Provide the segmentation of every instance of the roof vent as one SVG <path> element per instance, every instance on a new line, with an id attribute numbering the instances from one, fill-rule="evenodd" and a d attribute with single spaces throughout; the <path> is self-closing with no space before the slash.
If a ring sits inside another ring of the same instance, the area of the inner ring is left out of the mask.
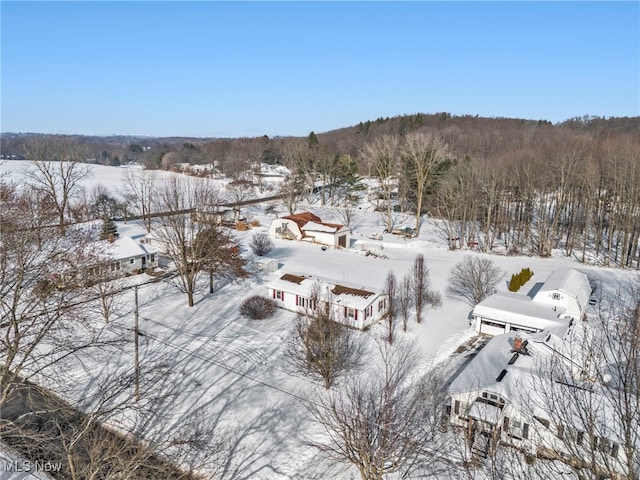
<path id="1" fill-rule="evenodd" d="M 519 353 L 517 351 L 511 358 L 508 363 L 510 365 L 514 364 L 518 357 L 519 357 Z"/>

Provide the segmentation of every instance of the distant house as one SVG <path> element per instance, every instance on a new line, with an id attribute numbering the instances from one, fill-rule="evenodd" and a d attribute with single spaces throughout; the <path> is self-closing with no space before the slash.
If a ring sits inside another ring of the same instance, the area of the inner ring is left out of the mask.
<path id="1" fill-rule="evenodd" d="M 110 265 L 112 270 L 119 270 L 124 273 L 128 273 L 149 268 L 154 268 L 158 266 L 157 251 L 153 246 L 147 244 L 143 244 L 130 237 L 123 237 L 115 239 L 113 242 L 106 240 L 99 245 L 100 251 L 100 255 L 106 258 Z"/>
<path id="2" fill-rule="evenodd" d="M 552 334 L 543 332 L 534 334 L 510 333 L 499 335 L 491 339 L 454 379 L 449 388 L 450 400 L 450 424 L 463 428 L 467 437 L 467 443 L 473 455 L 485 457 L 499 445 L 511 446 L 532 456 L 559 459 L 573 466 L 583 466 L 591 460 L 589 454 L 591 444 L 597 444 L 599 459 L 603 466 L 616 470 L 624 459 L 622 433 L 613 428 L 607 428 L 607 436 L 589 438 L 590 432 L 581 431 L 586 427 L 580 418 L 581 412 L 569 412 L 560 419 L 552 418 L 539 386 L 546 385 L 555 389 L 556 401 L 564 395 L 574 396 L 583 383 L 595 392 L 598 384 L 586 377 L 582 361 L 575 358 L 576 352 L 567 352 L 566 340 Z M 552 360 L 564 363 L 567 372 L 576 379 L 571 382 L 552 382 L 543 366 Z M 567 442 L 575 439 L 576 445 L 568 448 Z"/>
<path id="3" fill-rule="evenodd" d="M 86 251 L 87 258 L 82 265 L 76 265 L 57 272 L 53 276 L 60 286 L 69 286 L 90 284 L 154 268 L 158 266 L 157 250 L 148 244 L 142 244 L 130 237 L 121 237 L 116 239 L 96 241 L 89 245 Z"/>
<path id="4" fill-rule="evenodd" d="M 317 216 L 309 212 L 304 212 L 275 219 L 270 226 L 270 235 L 275 238 L 307 241 L 321 244 L 333 247 L 340 247 L 347 248 L 350 244 L 350 229 L 344 225 L 324 222 Z"/>
<path id="5" fill-rule="evenodd" d="M 513 331 L 520 331 L 532 333 L 544 330 L 552 332 L 561 333 L 566 330 L 572 319 L 579 320 L 583 318 L 591 291 L 590 285 L 586 275 L 574 269 L 562 269 L 553 272 L 537 291 L 533 297 L 511 292 L 500 292 L 490 296 L 475 306 L 472 314 L 476 332 L 493 335 L 497 335 Z"/>
<path id="6" fill-rule="evenodd" d="M 363 329 L 368 327 L 382 319 L 388 308 L 387 296 L 374 289 L 358 285 L 323 279 L 314 276 L 289 273 L 284 273 L 274 280 L 267 284 L 267 295 L 277 301 L 279 307 L 295 312 L 313 314 L 321 309 L 328 313 L 330 308 L 334 320 L 354 328 Z"/>

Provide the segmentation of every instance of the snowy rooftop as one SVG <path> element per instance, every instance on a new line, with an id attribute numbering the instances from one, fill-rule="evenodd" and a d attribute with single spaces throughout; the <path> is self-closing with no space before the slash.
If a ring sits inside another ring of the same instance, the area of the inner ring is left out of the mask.
<path id="1" fill-rule="evenodd" d="M 313 222 L 309 222 L 304 225 L 304 230 L 307 231 L 334 233 L 338 231 L 342 228 L 342 225 L 332 224 Z"/>
<path id="2" fill-rule="evenodd" d="M 564 339 L 547 332 L 540 332 L 533 334 L 511 332 L 493 337 L 486 345 L 455 378 L 449 388 L 449 393 L 456 394 L 468 392 L 472 395 L 479 391 L 495 392 L 508 402 L 519 408 L 544 418 L 548 417 L 544 394 L 540 389 L 540 385 L 566 392 L 559 394 L 574 396 L 585 382 L 581 375 L 584 365 L 579 361 L 580 353 L 575 351 L 576 343 L 581 327 L 575 326 L 565 335 Z M 574 377 L 571 381 L 575 386 L 560 382 L 550 382 L 548 367 L 552 359 L 561 361 Z M 514 349 L 514 341 L 517 335 L 523 340 L 524 348 L 517 355 Z M 478 410 L 473 412 L 479 418 L 491 419 L 495 412 L 483 411 Z M 605 408 L 596 413 L 606 417 L 612 413 Z M 606 425 L 611 419 L 603 418 Z M 588 383 L 593 386 L 598 384 Z"/>
<path id="3" fill-rule="evenodd" d="M 474 307 L 474 316 L 478 316 L 490 318 L 508 318 L 512 323 L 528 327 L 539 330 L 551 330 L 561 335 L 569 325 L 569 319 L 559 318 L 563 311 L 557 310 L 550 306 L 533 301 L 529 296 L 510 292 L 499 292 L 488 297 Z"/>
<path id="4" fill-rule="evenodd" d="M 305 274 L 281 273 L 278 278 L 268 283 L 266 287 L 308 297 L 314 285 L 319 285 L 321 298 L 331 292 L 334 303 L 341 303 L 346 306 L 354 308 L 363 309 L 369 305 L 382 293 L 372 288 L 346 282 L 332 280 L 316 276 Z"/>
<path id="5" fill-rule="evenodd" d="M 566 268 L 564 269 L 558 269 L 553 271 L 541 287 L 539 292 L 545 291 L 558 290 L 573 296 L 579 296 L 582 291 L 586 291 L 588 296 L 590 293 L 590 288 L 588 278 L 584 273 L 572 268 Z"/>
<path id="6" fill-rule="evenodd" d="M 130 237 L 125 236 L 115 239 L 111 244 L 107 239 L 96 243 L 101 253 L 111 259 L 117 260 L 130 258 L 157 252 L 150 244 L 144 245 Z"/>

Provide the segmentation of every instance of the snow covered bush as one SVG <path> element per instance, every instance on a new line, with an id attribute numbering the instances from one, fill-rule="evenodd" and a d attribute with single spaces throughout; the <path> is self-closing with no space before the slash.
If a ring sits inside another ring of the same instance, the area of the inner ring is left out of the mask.
<path id="1" fill-rule="evenodd" d="M 259 295 L 255 295 L 244 300 L 240 307 L 240 314 L 253 320 L 259 320 L 271 317 L 275 312 L 277 308 L 276 302 L 272 299 Z"/>
<path id="2" fill-rule="evenodd" d="M 274 246 L 268 234 L 264 233 L 257 233 L 252 238 L 250 246 L 254 254 L 258 256 L 263 256 L 267 254 L 272 250 Z"/>

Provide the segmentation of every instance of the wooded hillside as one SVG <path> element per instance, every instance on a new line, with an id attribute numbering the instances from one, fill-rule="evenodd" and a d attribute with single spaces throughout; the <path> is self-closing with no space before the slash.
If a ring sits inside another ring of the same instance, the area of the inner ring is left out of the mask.
<path id="1" fill-rule="evenodd" d="M 555 249 L 586 262 L 640 268 L 640 117 L 620 118 L 580 117 L 554 125 L 547 121 L 461 116 L 439 113 L 383 118 L 324 133 L 310 132 L 307 137 L 267 137 L 223 139 L 110 137 L 72 137 L 83 149 L 89 162 L 115 165 L 137 160 L 150 168 L 170 169 L 181 163 L 215 165 L 218 173 L 238 180 L 247 178 L 247 172 L 259 173 L 259 162 L 284 164 L 293 173 L 287 184 L 289 191 L 308 191 L 310 199 L 316 183 L 330 186 L 321 191 L 320 202 L 347 206 L 358 191 L 358 177 L 365 176 L 377 178 L 379 187 L 373 198 L 387 227 L 392 228 L 397 211 L 416 213 L 416 230 L 420 228 L 420 214 L 427 213 L 443 220 L 443 229 L 452 249 L 477 242 L 480 249 L 490 251 L 497 242 L 505 244 L 510 252 L 546 256 Z M 2 151 L 4 158 L 25 155 L 25 145 L 35 134 L 2 134 Z"/>

